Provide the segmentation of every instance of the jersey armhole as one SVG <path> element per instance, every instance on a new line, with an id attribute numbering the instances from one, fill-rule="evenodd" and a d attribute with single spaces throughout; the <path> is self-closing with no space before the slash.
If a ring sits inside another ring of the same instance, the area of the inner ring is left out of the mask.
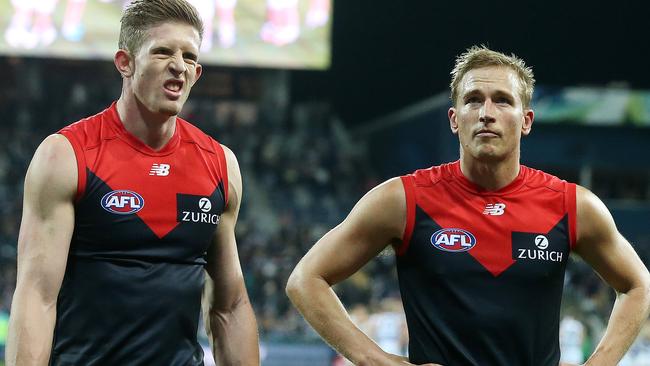
<path id="1" fill-rule="evenodd" d="M 414 228 L 415 220 L 415 198 L 413 176 L 409 175 L 400 177 L 404 188 L 406 205 L 406 223 L 403 235 L 402 236 L 402 243 L 395 249 L 398 256 L 405 254 L 409 246 Z"/>
<path id="2" fill-rule="evenodd" d="M 228 203 L 228 191 L 229 187 L 228 180 L 228 171 L 227 160 L 223 146 L 218 142 L 214 142 L 217 146 L 216 150 L 219 157 L 218 162 L 219 160 L 219 173 L 221 177 L 221 183 L 223 184 L 224 198 L 224 208 Z"/>
<path id="3" fill-rule="evenodd" d="M 77 182 L 77 188 L 75 196 L 75 202 L 79 201 L 85 192 L 87 178 L 86 167 L 86 163 L 84 151 L 81 145 L 78 141 L 74 134 L 69 131 L 64 129 L 58 132 L 67 139 L 70 143 L 73 148 L 77 164 L 77 173 L 78 177 Z"/>
<path id="4" fill-rule="evenodd" d="M 576 244 L 577 236 L 577 214 L 576 191 L 576 184 L 570 183 L 567 188 L 567 193 L 565 196 L 565 204 L 567 209 L 569 229 L 570 249 L 573 250 Z"/>

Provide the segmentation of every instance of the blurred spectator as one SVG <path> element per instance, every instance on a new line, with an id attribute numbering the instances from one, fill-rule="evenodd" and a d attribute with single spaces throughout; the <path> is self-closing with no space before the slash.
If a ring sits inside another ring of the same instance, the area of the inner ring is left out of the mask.
<path id="1" fill-rule="evenodd" d="M 560 330 L 559 338 L 561 354 L 561 361 L 563 362 L 575 364 L 580 364 L 584 363 L 583 345 L 585 338 L 585 327 L 582 322 L 571 315 L 566 315 L 560 320 L 559 332 Z"/>
<path id="2" fill-rule="evenodd" d="M 648 319 L 643 327 L 637 340 L 634 342 L 629 351 L 620 363 L 619 366 L 650 366 L 650 319 Z"/>
<path id="3" fill-rule="evenodd" d="M 8 328 L 9 324 L 9 316 L 8 312 L 4 309 L 0 309 L 0 360 L 3 360 L 4 360 L 4 354 L 7 337 Z M 0 361 L 0 365 L 3 364 L 2 361 Z"/>
<path id="4" fill-rule="evenodd" d="M 399 298 L 389 297 L 382 300 L 379 311 L 371 315 L 370 320 L 370 337 L 385 351 L 389 353 L 402 356 L 406 356 L 408 351 L 408 337 L 406 321 L 401 299 Z"/>

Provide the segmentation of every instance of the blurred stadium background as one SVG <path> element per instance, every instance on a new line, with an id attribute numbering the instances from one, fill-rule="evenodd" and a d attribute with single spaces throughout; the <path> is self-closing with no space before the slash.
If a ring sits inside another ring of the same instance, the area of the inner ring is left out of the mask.
<path id="1" fill-rule="evenodd" d="M 474 3 L 402 2 L 383 0 L 350 1 L 296 0 L 295 8 L 280 10 L 297 15 L 292 24 L 275 24 L 264 0 L 239 0 L 230 14 L 213 10 L 218 2 L 195 1 L 214 17 L 212 45 L 201 57 L 207 67 L 183 111 L 184 116 L 236 152 L 243 172 L 245 196 L 237 231 L 241 263 L 259 324 L 265 365 L 344 365 L 303 321 L 284 295 L 285 280 L 297 261 L 322 234 L 342 220 L 354 203 L 369 189 L 389 177 L 457 158 L 457 139 L 449 132 L 447 121 L 449 71 L 455 56 L 471 45 L 484 43 L 496 49 L 516 53 L 534 67 L 538 84 L 533 103 L 537 116 L 532 135 L 523 141 L 522 162 L 591 188 L 608 204 L 622 232 L 632 242 L 646 264 L 650 263 L 650 77 L 647 66 L 648 47 L 641 17 L 648 11 L 641 2 L 623 1 L 601 7 L 593 3 L 548 1 L 533 3 Z M 0 0 L 0 67 L 3 71 L 0 105 L 0 360 L 2 355 L 15 280 L 16 244 L 22 205 L 23 176 L 35 148 L 45 136 L 78 119 L 100 111 L 119 96 L 121 84 L 110 58 L 115 47 L 122 1 L 78 0 Z M 388 250 L 336 289 L 358 324 L 382 345 L 404 351 L 405 339 L 392 253 Z M 561 341 L 564 354 L 576 360 L 591 351 L 602 334 L 615 295 L 583 262 L 572 257 L 566 278 Z M 622 364 L 630 366 L 650 365 L 650 322 Z M 19 7 L 32 7 L 27 18 L 15 18 Z"/>

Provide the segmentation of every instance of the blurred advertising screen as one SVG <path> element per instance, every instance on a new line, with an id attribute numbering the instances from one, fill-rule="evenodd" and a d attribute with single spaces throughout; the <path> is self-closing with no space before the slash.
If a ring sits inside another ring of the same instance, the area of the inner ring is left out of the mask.
<path id="1" fill-rule="evenodd" d="M 208 65 L 254 66 L 261 67 L 302 69 L 326 69 L 330 63 L 330 40 L 332 0 L 187 0 L 196 7 L 203 19 L 205 30 L 201 50 L 200 63 Z M 117 48 L 121 12 L 132 0 L 0 0 L 0 55 L 87 59 L 112 59 Z"/>
<path id="2" fill-rule="evenodd" d="M 641 127 L 650 127 L 650 90 L 633 90 L 624 85 L 605 87 L 567 87 L 537 86 L 533 98 L 533 107 L 536 113 L 536 121 L 543 123 L 556 123 L 607 126 L 625 125 Z"/>

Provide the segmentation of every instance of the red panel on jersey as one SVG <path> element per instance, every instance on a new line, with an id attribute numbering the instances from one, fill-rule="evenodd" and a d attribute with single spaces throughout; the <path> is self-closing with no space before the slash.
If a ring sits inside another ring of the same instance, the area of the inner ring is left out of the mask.
<path id="1" fill-rule="evenodd" d="M 144 206 L 136 213 L 159 238 L 163 237 L 177 226 L 177 193 L 208 196 L 213 192 L 219 183 L 224 184 L 224 191 L 228 190 L 225 157 L 222 147 L 199 130 L 184 120 L 177 118 L 176 128 L 173 137 L 161 150 L 155 151 L 127 131 L 120 120 L 114 103 L 110 108 L 99 114 L 66 127 L 61 131 L 71 142 L 75 148 L 79 166 L 79 197 L 83 194 L 86 167 L 113 190 L 127 190 L 135 192 L 144 197 Z"/>
<path id="2" fill-rule="evenodd" d="M 497 191 L 487 191 L 477 186 L 464 177 L 460 169 L 459 161 L 439 167 L 416 171 L 413 175 L 415 183 L 415 203 L 434 221 L 442 228 L 455 228 L 467 230 L 473 234 L 477 243 L 467 252 L 496 277 L 516 262 L 512 257 L 512 243 L 511 236 L 513 232 L 529 232 L 548 233 L 568 212 L 566 205 L 572 199 L 564 199 L 564 195 L 570 195 L 570 184 L 537 170 L 522 166 L 516 179 L 507 186 Z M 398 254 L 404 254 L 408 243 L 398 250 Z M 432 245 L 431 250 L 437 250 Z"/>

